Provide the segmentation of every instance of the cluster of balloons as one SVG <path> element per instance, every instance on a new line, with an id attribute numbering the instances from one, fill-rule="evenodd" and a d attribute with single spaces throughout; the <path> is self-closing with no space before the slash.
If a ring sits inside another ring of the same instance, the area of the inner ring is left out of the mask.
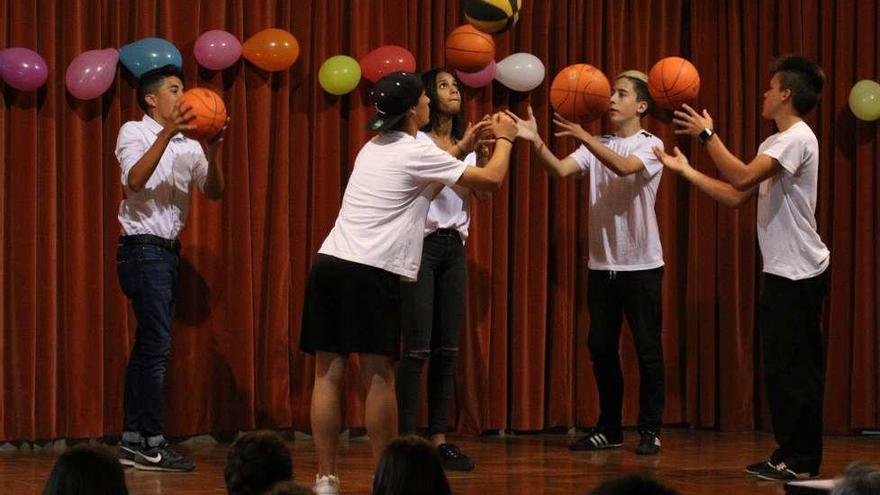
<path id="1" fill-rule="evenodd" d="M 357 87 L 362 76 L 369 81 L 374 83 L 387 74 L 398 71 L 415 72 L 416 68 L 415 58 L 411 52 L 405 48 L 395 45 L 385 45 L 369 52 L 358 61 L 348 55 L 337 55 L 329 58 L 322 63 L 318 75 L 319 83 L 324 90 L 333 95 L 341 95 L 349 93 Z"/>
<path id="2" fill-rule="evenodd" d="M 864 121 L 874 121 L 880 119 L 880 83 L 872 80 L 865 79 L 858 82 L 854 85 L 850 92 L 848 101 L 851 110 L 856 117 Z"/>
<path id="3" fill-rule="evenodd" d="M 32 91 L 40 87 L 46 82 L 48 74 L 47 64 L 39 54 L 28 48 L 14 47 L 0 50 L 0 78 L 9 86 L 22 91 Z"/>
<path id="4" fill-rule="evenodd" d="M 118 50 L 111 48 L 84 52 L 75 58 L 67 68 L 65 82 L 68 91 L 76 98 L 86 100 L 100 96 L 112 85 L 118 61 L 136 77 L 140 79 L 146 72 L 168 65 L 182 68 L 182 57 L 177 47 L 165 39 L 150 37 L 125 45 Z M 242 45 L 233 34 L 220 30 L 207 31 L 198 38 L 194 46 L 194 55 L 199 64 L 210 70 L 223 70 L 233 65 L 243 56 L 259 68 L 270 72 L 287 70 L 299 57 L 299 44 L 292 34 L 281 29 L 269 28 L 256 33 Z M 42 63 L 43 73 L 41 84 L 45 81 L 45 63 Z M 13 66 L 23 66 L 19 63 Z"/>
<path id="5" fill-rule="evenodd" d="M 520 52 L 509 55 L 497 63 L 493 60 L 480 71 L 470 73 L 456 70 L 456 75 L 461 82 L 469 87 L 480 88 L 488 85 L 495 80 L 512 90 L 520 92 L 528 92 L 539 86 L 545 78 L 545 66 L 535 55 L 524 52 Z"/>

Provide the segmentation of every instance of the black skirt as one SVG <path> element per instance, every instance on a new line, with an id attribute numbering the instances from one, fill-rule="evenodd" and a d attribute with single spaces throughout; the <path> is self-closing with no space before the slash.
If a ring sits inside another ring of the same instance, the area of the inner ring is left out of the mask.
<path id="1" fill-rule="evenodd" d="M 318 253 L 310 270 L 303 311 L 300 350 L 311 354 L 320 351 L 342 354 L 361 353 L 386 355 L 397 358 L 399 354 L 401 328 L 400 305 L 400 276 L 382 269 Z"/>

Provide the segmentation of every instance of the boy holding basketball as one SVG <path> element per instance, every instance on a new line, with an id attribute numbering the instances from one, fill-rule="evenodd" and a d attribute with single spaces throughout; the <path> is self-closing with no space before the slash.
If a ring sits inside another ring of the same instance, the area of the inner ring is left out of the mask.
<path id="1" fill-rule="evenodd" d="M 223 129 L 209 142 L 203 143 L 184 137 L 180 132 L 195 127 L 187 123 L 193 119 L 179 103 L 183 88 L 180 70 L 173 66 L 167 66 L 143 75 L 137 89 L 138 101 L 145 114 L 142 120 L 126 122 L 119 131 L 115 153 L 122 169 L 121 180 L 125 196 L 120 205 L 118 216 L 123 231 L 118 244 L 117 265 L 121 288 L 131 301 L 137 322 L 134 347 L 128 362 L 125 380 L 123 436 L 119 448 L 119 463 L 147 470 L 172 471 L 192 471 L 194 463 L 169 448 L 163 434 L 163 411 L 164 381 L 171 344 L 171 323 L 176 293 L 180 245 L 177 238 L 186 218 L 191 186 L 196 183 L 208 198 L 216 200 L 222 196 L 224 185 L 222 170 L 216 163 Z"/>
<path id="2" fill-rule="evenodd" d="M 746 467 L 746 472 L 769 480 L 788 480 L 817 476 L 822 458 L 822 415 L 825 371 L 821 317 L 826 288 L 825 272 L 830 262 L 830 253 L 817 232 L 815 216 L 819 163 L 817 138 L 802 117 L 819 103 L 825 75 L 816 63 L 799 56 L 785 56 L 775 61 L 769 86 L 763 96 L 762 117 L 774 121 L 778 131 L 760 145 L 757 155 L 748 165 L 732 154 L 714 131 L 713 122 L 706 110 L 701 115 L 688 106 L 675 113 L 676 133 L 697 136 L 720 172 L 729 182 L 714 179 L 692 168 L 676 146 L 672 156 L 656 148 L 655 153 L 665 166 L 677 172 L 704 192 L 728 206 L 737 207 L 757 193 L 757 233 L 763 260 L 764 281 L 759 306 L 759 328 L 762 339 L 764 375 L 774 432 L 778 447 L 769 458 Z"/>
<path id="3" fill-rule="evenodd" d="M 636 452 L 645 456 L 660 452 L 660 431 L 665 399 L 663 362 L 661 340 L 661 284 L 664 264 L 654 206 L 663 167 L 651 151 L 654 146 L 663 146 L 660 140 L 641 128 L 641 120 L 653 105 L 647 87 L 647 75 L 637 71 L 625 71 L 615 81 L 610 102 L 610 118 L 617 128 L 614 134 L 595 137 L 578 125 L 556 114 L 554 122 L 560 130 L 556 136 L 573 136 L 583 144 L 567 158 L 559 159 L 550 151 L 537 133 L 537 123 L 529 106 L 527 121 L 513 115 L 518 125 L 518 136 L 531 141 L 540 163 L 557 178 L 576 174 L 590 177 L 588 305 L 591 319 L 588 343 L 599 394 L 601 416 L 595 429 L 569 446 L 573 450 L 597 450 L 622 447 L 622 419 L 623 379 L 618 351 L 622 319 L 626 315 L 636 346 L 640 372 L 640 409 L 638 423 L 640 439 Z"/>

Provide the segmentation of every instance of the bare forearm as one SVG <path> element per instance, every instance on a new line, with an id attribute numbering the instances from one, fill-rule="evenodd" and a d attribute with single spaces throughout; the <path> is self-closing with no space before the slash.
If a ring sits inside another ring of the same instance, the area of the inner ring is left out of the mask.
<path id="1" fill-rule="evenodd" d="M 144 154 L 129 171 L 127 178 L 127 186 L 132 190 L 136 192 L 140 191 L 146 184 L 155 170 L 170 141 L 170 136 L 163 131 L 158 134 L 157 138 Z"/>
<path id="2" fill-rule="evenodd" d="M 625 176 L 636 172 L 644 166 L 641 161 L 637 159 L 632 160 L 627 157 L 623 157 L 612 150 L 603 144 L 594 136 L 588 135 L 587 139 L 583 140 L 584 144 L 591 153 L 604 165 L 618 176 Z"/>
<path id="3" fill-rule="evenodd" d="M 746 191 L 739 191 L 730 184 L 708 176 L 692 167 L 689 166 L 680 173 L 684 178 L 696 186 L 700 190 L 714 199 L 728 206 L 736 208 L 752 195 L 754 189 Z"/>
<path id="4" fill-rule="evenodd" d="M 546 170 L 556 177 L 564 177 L 572 173 L 575 170 L 569 170 L 565 165 L 548 147 L 540 138 L 532 141 L 532 147 L 539 162 Z"/>
<path id="5" fill-rule="evenodd" d="M 216 158 L 216 153 L 215 151 L 209 159 L 208 171 L 204 190 L 206 197 L 212 200 L 217 200 L 222 197 L 225 187 L 225 182 L 222 168 Z"/>
<path id="6" fill-rule="evenodd" d="M 749 182 L 748 168 L 744 162 L 731 153 L 718 135 L 716 134 L 708 140 L 705 146 L 706 150 L 720 172 L 735 188 L 741 189 Z"/>

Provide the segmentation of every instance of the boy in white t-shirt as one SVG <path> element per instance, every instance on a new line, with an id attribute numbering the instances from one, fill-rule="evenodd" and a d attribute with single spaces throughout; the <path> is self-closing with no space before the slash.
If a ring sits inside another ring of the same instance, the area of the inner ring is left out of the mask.
<path id="1" fill-rule="evenodd" d="M 614 83 L 609 115 L 616 128 L 615 134 L 598 137 L 592 136 L 579 125 L 568 121 L 556 114 L 554 121 L 561 130 L 556 136 L 573 136 L 583 144 L 567 158 L 559 159 L 546 146 L 537 133 L 537 124 L 530 106 L 528 121 L 512 115 L 518 123 L 520 137 L 531 141 L 540 162 L 556 177 L 577 174 L 590 177 L 588 305 L 591 319 L 588 342 L 600 400 L 600 416 L 596 428 L 569 446 L 571 450 L 590 451 L 621 447 L 623 443 L 622 422 L 623 379 L 619 356 L 619 344 L 622 321 L 626 315 L 635 342 L 640 372 L 640 408 L 638 422 L 640 441 L 635 452 L 644 455 L 658 454 L 660 449 L 660 430 L 665 401 L 664 376 L 661 337 L 661 285 L 664 264 L 654 206 L 663 168 L 652 151 L 653 147 L 663 145 L 659 139 L 642 129 L 641 120 L 653 106 L 647 87 L 647 75 L 638 71 L 626 71 L 618 76 Z"/>
<path id="2" fill-rule="evenodd" d="M 319 463 L 314 492 L 318 495 L 338 494 L 339 483 L 336 473 L 336 449 L 342 426 L 342 398 L 348 355 L 358 353 L 360 377 L 366 391 L 365 422 L 375 463 L 397 431 L 397 419 L 393 364 L 400 351 L 400 330 L 401 322 L 400 279 L 417 279 L 421 259 L 426 216 L 430 202 L 442 186 L 458 185 L 476 190 L 495 190 L 500 186 L 507 172 L 516 125 L 504 115 L 495 115 L 490 126 L 496 140 L 494 153 L 483 168 L 471 167 L 428 141 L 415 139 L 418 129 L 429 121 L 429 102 L 419 77 L 411 73 L 395 72 L 380 79 L 369 92 L 377 114 L 369 123 L 369 129 L 382 133 L 363 145 L 358 155 L 346 188 L 336 223 L 319 250 L 310 271 L 304 302 L 300 349 L 315 355 L 315 380 L 311 405 L 311 424 Z"/>
<path id="3" fill-rule="evenodd" d="M 802 118 L 819 102 L 825 76 L 816 63 L 799 56 L 784 56 L 775 62 L 769 87 L 763 96 L 762 117 L 773 120 L 779 131 L 766 139 L 759 147 L 757 155 L 748 165 L 732 154 L 714 132 L 713 121 L 706 110 L 701 115 L 687 105 L 675 113 L 676 133 L 696 135 L 721 173 L 729 182 L 714 179 L 692 168 L 676 146 L 672 156 L 657 148 L 656 153 L 665 166 L 677 172 L 704 192 L 726 205 L 736 207 L 757 192 L 757 233 L 763 260 L 764 283 L 759 305 L 759 329 L 762 337 L 764 374 L 777 448 L 768 459 L 746 466 L 746 472 L 769 480 L 788 480 L 817 476 L 822 456 L 822 415 L 825 373 L 821 317 L 826 288 L 825 272 L 830 262 L 830 253 L 818 235 L 815 217 L 819 162 L 817 137 Z"/>

